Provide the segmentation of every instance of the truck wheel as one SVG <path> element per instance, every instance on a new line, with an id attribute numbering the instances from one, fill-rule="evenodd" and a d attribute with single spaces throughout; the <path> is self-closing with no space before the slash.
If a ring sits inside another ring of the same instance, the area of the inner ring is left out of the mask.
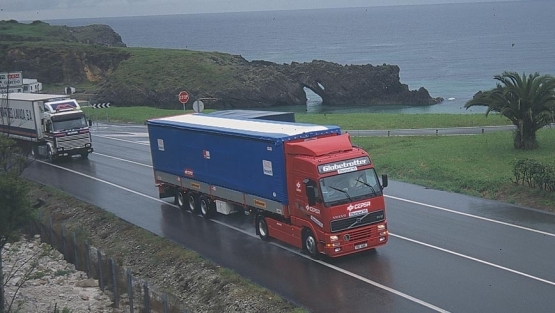
<path id="1" fill-rule="evenodd" d="M 269 239 L 269 237 L 268 226 L 264 216 L 260 214 L 257 220 L 257 228 L 258 234 L 261 240 L 266 241 L 270 240 Z"/>
<path id="2" fill-rule="evenodd" d="M 304 250 L 306 250 L 310 257 L 314 259 L 318 259 L 319 255 L 316 238 L 315 237 L 311 230 L 307 230 L 305 233 L 303 241 L 303 246 Z"/>
<path id="3" fill-rule="evenodd" d="M 55 162 L 56 158 L 53 153 L 50 147 L 48 147 L 47 152 L 47 157 L 48 161 L 52 163 Z"/>
<path id="4" fill-rule="evenodd" d="M 185 210 L 186 208 L 185 199 L 185 195 L 183 191 L 182 190 L 178 190 L 176 193 L 175 197 L 175 201 L 178 206 L 181 210 Z"/>
<path id="5" fill-rule="evenodd" d="M 213 216 L 214 210 L 214 204 L 211 200 L 211 199 L 205 196 L 201 196 L 200 199 L 200 211 L 202 216 L 207 219 Z"/>
<path id="6" fill-rule="evenodd" d="M 82 159 L 88 159 L 89 153 L 87 152 L 81 154 Z"/>
<path id="7" fill-rule="evenodd" d="M 193 213 L 197 214 L 199 211 L 199 203 L 197 195 L 191 192 L 189 192 L 187 197 L 188 205 L 188 209 Z"/>
<path id="8" fill-rule="evenodd" d="M 38 148 L 37 146 L 33 146 L 31 150 L 31 157 L 34 159 L 39 159 L 40 157 L 39 153 L 38 152 Z"/>

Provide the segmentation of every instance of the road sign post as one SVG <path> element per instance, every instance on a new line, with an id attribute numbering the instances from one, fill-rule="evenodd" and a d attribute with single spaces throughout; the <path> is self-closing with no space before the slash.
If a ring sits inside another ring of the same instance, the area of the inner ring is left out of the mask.
<path id="1" fill-rule="evenodd" d="M 193 110 L 197 113 L 201 113 L 204 109 L 204 104 L 201 100 L 197 100 L 193 102 Z"/>
<path id="2" fill-rule="evenodd" d="M 187 91 L 181 91 L 179 94 L 178 99 L 183 105 L 185 111 L 185 105 L 189 100 L 189 93 L 188 95 Z"/>
<path id="3" fill-rule="evenodd" d="M 106 108 L 110 108 L 110 103 L 108 102 L 106 103 L 96 103 L 91 105 L 91 106 L 93 109 Z M 106 110 L 106 121 L 109 122 L 109 110 Z"/>

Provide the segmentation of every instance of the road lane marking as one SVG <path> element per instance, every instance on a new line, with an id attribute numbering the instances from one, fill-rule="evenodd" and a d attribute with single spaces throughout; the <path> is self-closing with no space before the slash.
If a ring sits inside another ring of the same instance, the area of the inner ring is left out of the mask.
<path id="1" fill-rule="evenodd" d="M 551 285 L 555 286 L 555 282 L 544 279 L 522 272 L 518 271 L 502 266 L 476 258 L 456 252 L 449 250 L 436 246 L 402 236 L 391 233 L 388 235 L 401 239 L 427 247 L 434 249 L 450 254 L 463 258 L 487 265 L 503 270 L 522 276 L 538 281 Z"/>
<path id="2" fill-rule="evenodd" d="M 150 143 L 145 141 L 135 141 L 118 138 L 112 137 L 113 136 L 117 136 L 117 134 L 112 134 L 112 136 L 100 135 L 95 134 L 96 137 L 102 137 L 100 138 L 110 139 L 114 140 L 119 141 L 130 143 L 138 144 L 148 146 L 150 145 Z"/>
<path id="3" fill-rule="evenodd" d="M 398 197 L 388 195 L 384 195 L 385 197 L 401 201 L 419 205 L 424 206 L 451 213 L 482 220 L 502 225 L 516 228 L 552 237 L 555 237 L 555 234 L 547 232 L 513 224 L 475 215 L 441 207 L 428 204 Z M 109 136 L 98 136 L 103 138 L 132 143 L 144 145 L 150 145 L 147 143 L 142 143 L 118 138 L 114 138 Z M 127 161 L 122 159 L 121 159 L 123 161 Z M 132 162 L 131 160 L 127 162 Z"/>
<path id="4" fill-rule="evenodd" d="M 447 313 L 450 312 L 424 301 L 379 283 L 333 265 L 317 260 L 312 259 L 305 255 L 296 251 L 276 243 L 270 242 L 272 244 L 283 249 L 332 269 L 379 288 L 431 309 L 437 312 Z M 136 191 L 86 174 L 57 165 L 43 161 L 37 160 L 38 162 L 85 177 L 89 178 L 94 180 L 123 190 L 146 198 L 161 203 L 177 208 L 180 208 L 176 205 L 168 202 Z M 258 236 L 228 224 L 213 219 L 209 219 L 213 222 L 248 235 L 254 238 L 258 238 Z M 187 212 L 192 214 L 191 212 L 187 211 Z"/>
<path id="5" fill-rule="evenodd" d="M 344 269 L 334 265 L 318 260 L 313 259 L 297 250 L 292 249 L 281 244 L 276 242 L 271 241 L 267 243 L 288 251 L 298 256 L 302 257 L 306 259 L 320 264 L 331 269 L 342 273 L 356 279 L 376 287 L 384 290 L 413 302 L 419 304 L 437 312 L 447 313 L 450 312 L 446 310 L 424 301 L 392 288 Z M 254 238 L 258 238 L 258 236 L 249 232 L 239 228 L 214 219 L 210 219 L 211 221 L 220 225 L 237 231 L 247 235 Z"/>
<path id="6" fill-rule="evenodd" d="M 513 224 L 492 219 L 475 215 L 454 210 L 432 205 L 406 199 L 393 196 L 385 195 L 385 197 L 401 201 L 423 206 L 443 211 L 464 216 L 473 218 L 498 224 L 502 225 L 516 228 L 548 236 L 555 237 L 555 234 L 547 232 L 526 227 Z"/>
<path id="7" fill-rule="evenodd" d="M 147 167 L 152 168 L 152 166 L 147 164 L 137 162 L 124 159 L 116 157 L 103 154 L 95 152 L 93 153 L 96 155 L 102 156 L 104 157 L 114 159 L 120 161 L 126 162 L 137 165 Z"/>
<path id="8" fill-rule="evenodd" d="M 39 160 L 35 160 L 35 162 L 38 162 L 52 166 L 59 169 L 63 170 L 94 180 L 123 190 L 137 195 L 142 196 L 147 198 L 161 203 L 168 204 L 168 202 L 139 192 L 122 186 L 116 184 L 99 178 L 82 173 L 74 170 L 63 167 L 58 165 L 43 161 Z"/>

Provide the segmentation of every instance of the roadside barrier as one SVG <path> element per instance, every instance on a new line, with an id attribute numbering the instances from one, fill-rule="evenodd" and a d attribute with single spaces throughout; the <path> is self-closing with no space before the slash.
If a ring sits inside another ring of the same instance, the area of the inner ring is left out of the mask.
<path id="1" fill-rule="evenodd" d="M 30 236 L 40 235 L 41 241 L 48 244 L 63 254 L 65 261 L 74 264 L 76 269 L 86 273 L 88 278 L 96 279 L 101 290 L 111 297 L 114 307 L 130 313 L 138 312 L 185 313 L 189 311 L 185 305 L 175 296 L 161 291 L 144 280 L 133 276 L 130 268 L 118 265 L 113 259 L 106 256 L 101 250 L 89 245 L 88 240 L 78 240 L 75 232 L 68 236 L 64 225 L 54 226 L 50 217 L 49 226 L 39 222 L 32 222 L 29 230 Z"/>

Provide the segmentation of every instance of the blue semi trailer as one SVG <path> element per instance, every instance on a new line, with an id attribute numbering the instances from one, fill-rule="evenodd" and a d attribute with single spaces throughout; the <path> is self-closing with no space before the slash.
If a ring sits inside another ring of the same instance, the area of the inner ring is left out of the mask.
<path id="1" fill-rule="evenodd" d="M 370 249 L 385 244 L 388 238 L 383 189 L 387 183 L 387 176 L 383 175 L 381 184 L 370 158 L 364 150 L 352 145 L 348 134 L 342 134 L 339 127 L 276 121 L 257 120 L 245 118 L 233 118 L 197 113 L 147 120 L 155 182 L 161 198 L 173 197 L 180 208 L 190 210 L 208 218 L 217 212 L 227 214 L 239 211 L 244 211 L 254 215 L 256 233 L 264 240 L 273 237 L 303 249 L 315 258 L 322 253 L 333 257 Z"/>

